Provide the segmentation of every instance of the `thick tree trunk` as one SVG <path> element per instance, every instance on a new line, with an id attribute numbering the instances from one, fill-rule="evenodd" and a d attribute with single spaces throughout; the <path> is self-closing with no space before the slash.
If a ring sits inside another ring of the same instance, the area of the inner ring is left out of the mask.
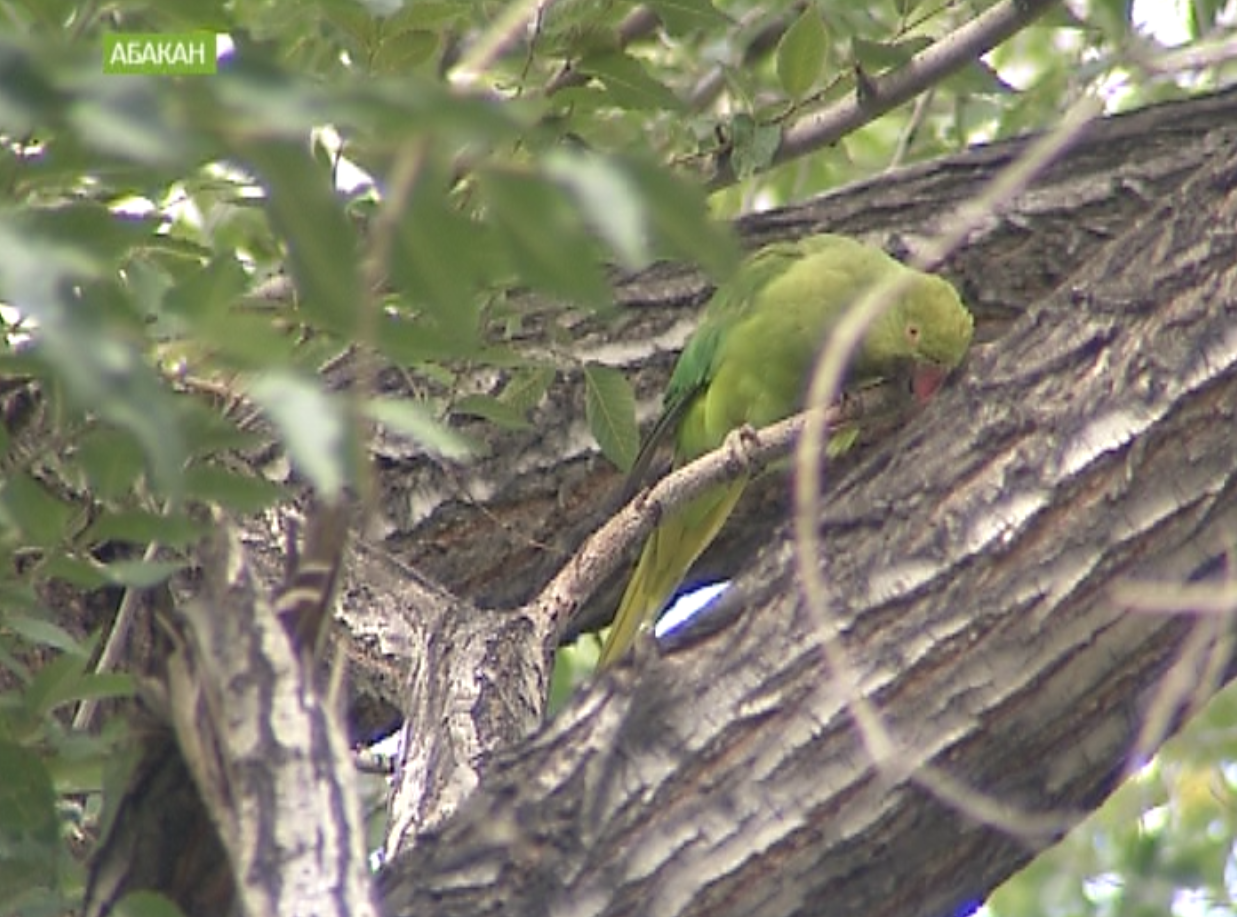
<path id="1" fill-rule="evenodd" d="M 1019 312 L 995 344 L 977 347 L 961 380 L 904 429 L 845 469 L 827 471 L 826 503 L 819 511 L 820 565 L 832 593 L 826 610 L 805 602 L 789 528 L 783 503 L 765 496 L 719 547 L 714 562 L 741 575 L 714 615 L 715 632 L 664 658 L 648 651 L 593 686 L 538 735 L 494 757 L 529 718 L 521 704 L 472 707 L 474 760 L 463 765 L 479 786 L 423 820 L 435 830 L 417 837 L 404 822 L 403 852 L 382 875 L 383 911 L 394 914 L 939 914 L 990 889 L 1111 790 L 1118 776 L 1233 669 L 1226 623 L 1126 610 L 1114 588 L 1133 582 L 1202 582 L 1222 576 L 1237 524 L 1237 128 L 1229 95 L 1104 124 L 1105 142 L 1082 147 L 951 264 L 990 329 Z M 499 437 L 494 459 L 454 479 L 414 469 L 420 502 L 391 520 L 415 561 L 479 604 L 512 605 L 532 594 L 594 524 L 611 480 L 577 428 L 542 425 L 540 438 Z M 1015 152 L 1009 147 L 919 168 L 906 177 L 748 223 L 753 240 L 829 227 L 857 233 L 891 226 L 911 241 Z M 668 270 L 622 287 L 629 300 L 659 303 L 618 331 L 648 338 L 680 304 L 696 302 L 699 286 Z M 460 677 L 474 700 L 479 674 L 431 662 L 461 651 L 426 640 L 416 670 L 435 672 L 440 708 L 470 718 L 450 701 Z M 552 388 L 542 421 L 572 410 L 576 388 Z M 1157 679 L 1175 662 L 1188 693 L 1157 689 Z M 597 350 L 621 359 L 613 329 L 596 329 Z M 888 732 L 855 727 L 874 711 Z M 496 725 L 477 711 L 516 710 Z M 658 369 L 640 375 L 642 391 L 655 387 Z"/>
<path id="2" fill-rule="evenodd" d="M 507 432 L 479 422 L 464 430 L 486 444 L 485 458 L 462 469 L 408 454 L 399 444 L 380 445 L 384 499 L 370 533 L 418 572 L 483 608 L 513 608 L 533 597 L 609 513 L 607 502 L 620 476 L 599 453 L 584 424 L 584 394 L 580 373 L 563 370 L 531 416 L 534 430 Z M 1059 163 L 978 232 L 943 267 L 979 317 L 981 341 L 1002 335 L 1010 320 L 1084 265 L 1101 247 L 1124 233 L 1215 154 L 1237 117 L 1237 92 L 1159 107 L 1097 123 Z M 863 237 L 897 250 L 913 249 L 950 222 L 957 208 L 1024 151 L 1025 143 L 1016 140 L 904 169 L 793 207 L 744 219 L 738 228 L 751 246 L 823 230 Z M 579 317 L 571 328 L 576 356 L 620 367 L 637 387 L 643 418 L 652 420 L 676 353 L 689 332 L 708 289 L 706 281 L 687 268 L 667 264 L 617 283 L 617 312 L 606 317 Z M 784 486 L 755 490 L 702 565 L 706 575 L 733 570 L 765 540 L 772 524 L 785 517 Z M 622 578 L 616 575 L 609 590 L 599 596 L 591 621 L 613 609 Z M 490 376 L 469 380 L 477 388 L 498 390 L 502 378 Z M 532 320 L 528 328 L 534 346 L 543 323 Z"/>

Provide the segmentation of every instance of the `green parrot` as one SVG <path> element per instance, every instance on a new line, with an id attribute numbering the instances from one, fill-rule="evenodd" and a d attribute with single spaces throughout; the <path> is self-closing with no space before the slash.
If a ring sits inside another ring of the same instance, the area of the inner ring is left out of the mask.
<path id="1" fill-rule="evenodd" d="M 794 242 L 773 244 L 751 255 L 709 301 L 701 323 L 678 359 L 665 395 L 663 413 L 642 448 L 632 475 L 639 475 L 661 439 L 674 432 L 673 467 L 679 467 L 720 446 L 731 431 L 746 425 L 757 429 L 792 415 L 800 408 L 816 358 L 840 316 L 872 286 L 901 272 L 910 284 L 868 330 L 850 363 L 847 382 L 881 379 L 909 366 L 913 391 L 919 400 L 926 400 L 963 358 L 971 341 L 974 321 L 953 287 L 943 279 L 907 268 L 877 248 L 837 235 L 816 235 Z M 612 664 L 629 648 L 641 628 L 651 623 L 726 521 L 745 487 L 746 477 L 711 488 L 664 518 L 646 541 L 599 658 L 599 669 Z"/>

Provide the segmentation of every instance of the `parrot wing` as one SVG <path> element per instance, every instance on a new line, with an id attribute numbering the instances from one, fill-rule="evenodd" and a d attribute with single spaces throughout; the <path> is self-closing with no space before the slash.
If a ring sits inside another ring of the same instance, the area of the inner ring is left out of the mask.
<path id="1" fill-rule="evenodd" d="M 627 503 L 643 485 L 654 456 L 664 443 L 675 435 L 688 408 L 707 387 L 714 374 L 719 346 L 728 330 L 751 311 L 761 290 L 805 255 L 820 247 L 820 239 L 834 237 L 810 237 L 801 241 L 775 243 L 762 249 L 750 257 L 728 282 L 717 289 L 707 305 L 702 321 L 683 350 L 669 380 L 663 401 L 663 410 L 642 445 L 622 488 L 620 505 Z"/>

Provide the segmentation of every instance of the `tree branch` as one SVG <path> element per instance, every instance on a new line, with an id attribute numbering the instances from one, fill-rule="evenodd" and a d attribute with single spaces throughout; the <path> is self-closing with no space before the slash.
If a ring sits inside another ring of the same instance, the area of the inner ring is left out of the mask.
<path id="1" fill-rule="evenodd" d="M 864 75 L 863 90 L 818 112 L 806 116 L 785 128 L 771 164 L 782 164 L 827 146 L 916 96 L 927 88 L 955 72 L 1015 34 L 1059 0 L 1002 0 L 962 27 L 936 41 L 902 66 L 883 76 Z M 706 186 L 713 191 L 733 183 L 737 179 L 729 160 L 719 163 L 715 172 L 706 178 Z"/>
<path id="2" fill-rule="evenodd" d="M 1148 704 L 1168 708 L 1160 723 L 1175 725 L 1186 710 L 1154 681 L 1168 670 L 1234 673 L 1233 646 L 1211 631 L 1194 637 L 1188 619 L 1124 612 L 1109 591 L 1132 574 L 1169 583 L 1222 577 L 1237 521 L 1237 474 L 1230 441 L 1237 414 L 1237 318 L 1230 293 L 1237 288 L 1237 144 L 1231 134 L 1212 162 L 1011 329 L 1001 347 L 977 351 L 962 384 L 941 394 L 920 419 L 838 482 L 818 518 L 833 602 L 833 624 L 854 664 L 855 685 L 842 684 L 822 660 L 820 623 L 801 597 L 785 527 L 718 603 L 731 624 L 670 657 L 637 654 L 584 693 L 539 735 L 495 762 L 459 813 L 386 871 L 381 886 L 389 913 L 526 914 L 587 909 L 591 914 L 735 915 L 850 913 L 930 917 L 977 898 L 1027 860 L 1036 845 L 968 818 L 917 779 L 928 765 L 1013 807 L 1071 822 L 1107 794 L 1128 766 Z M 897 768 L 872 760 L 850 724 L 853 688 L 879 710 L 896 742 Z"/>

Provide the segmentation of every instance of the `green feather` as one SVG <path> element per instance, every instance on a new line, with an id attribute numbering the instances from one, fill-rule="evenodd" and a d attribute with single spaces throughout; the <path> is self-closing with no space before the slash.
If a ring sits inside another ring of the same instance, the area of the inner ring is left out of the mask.
<path id="1" fill-rule="evenodd" d="M 668 383 L 662 414 L 639 456 L 632 474 L 642 474 L 657 443 L 673 431 L 675 468 L 719 447 L 729 432 L 744 425 L 763 427 L 798 411 L 816 358 L 842 314 L 876 284 L 898 275 L 908 284 L 895 302 L 870 326 L 851 362 L 848 381 L 880 379 L 906 364 L 927 363 L 951 370 L 960 363 L 970 343 L 974 322 L 951 285 L 942 279 L 907 268 L 878 249 L 838 235 L 816 235 L 796 242 L 772 244 L 749 257 L 708 303 L 701 324 L 684 349 Z M 747 483 L 742 479 L 711 489 L 668 515 L 649 537 L 622 600 L 598 665 L 610 665 L 626 651 L 642 627 L 652 622 L 698 558 L 720 531 Z"/>

